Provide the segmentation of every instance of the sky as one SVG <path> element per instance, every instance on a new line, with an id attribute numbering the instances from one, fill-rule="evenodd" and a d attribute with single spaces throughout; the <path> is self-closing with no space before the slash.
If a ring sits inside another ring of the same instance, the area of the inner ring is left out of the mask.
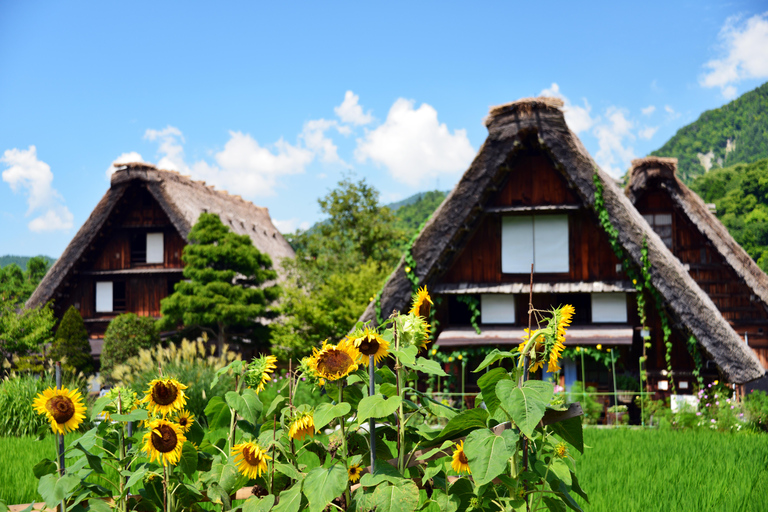
<path id="1" fill-rule="evenodd" d="M 317 202 L 346 177 L 365 179 L 380 191 L 382 203 L 394 202 L 421 191 L 453 188 L 488 135 L 483 120 L 491 106 L 542 94 L 564 99 L 566 120 L 602 169 L 618 177 L 628 169 L 632 159 L 649 154 L 704 111 L 719 107 L 768 80 L 768 2 L 653 1 L 639 2 L 288 2 L 53 2 L 4 0 L 0 10 L 0 254 L 59 256 L 108 188 L 114 162 L 145 161 L 202 180 L 268 208 L 274 223 L 283 233 L 306 228 L 323 217 Z"/>

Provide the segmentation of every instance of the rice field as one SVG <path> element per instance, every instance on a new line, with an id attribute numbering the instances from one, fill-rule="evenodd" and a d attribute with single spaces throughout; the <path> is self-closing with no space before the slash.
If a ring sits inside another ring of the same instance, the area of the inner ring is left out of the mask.
<path id="1" fill-rule="evenodd" d="M 724 434 L 708 431 L 682 431 L 611 429 L 586 429 L 585 444 L 589 446 L 583 456 L 576 454 L 580 485 L 589 493 L 591 504 L 582 503 L 585 512 L 621 511 L 625 512 L 654 510 L 673 511 L 763 512 L 768 509 L 768 434 Z M 26 503 L 40 499 L 36 492 L 37 482 L 31 469 L 42 457 L 55 458 L 55 448 L 52 436 L 39 442 L 30 437 L 22 438 L 0 438 L 0 497 L 9 504 Z"/>

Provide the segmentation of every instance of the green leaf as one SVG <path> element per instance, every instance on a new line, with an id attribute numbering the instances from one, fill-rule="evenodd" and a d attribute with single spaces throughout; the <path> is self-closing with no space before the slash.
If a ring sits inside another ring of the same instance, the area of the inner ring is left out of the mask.
<path id="1" fill-rule="evenodd" d="M 423 357 L 419 357 L 414 363 L 403 363 L 404 366 L 410 369 L 429 374 L 443 377 L 447 377 L 448 375 L 443 369 L 440 363 L 436 361 L 427 359 Z"/>
<path id="2" fill-rule="evenodd" d="M 450 420 L 438 436 L 426 444 L 433 445 L 448 439 L 452 439 L 460 437 L 469 431 L 478 428 L 485 428 L 488 416 L 488 412 L 480 408 L 463 411 Z"/>
<path id="3" fill-rule="evenodd" d="M 53 473 L 57 471 L 57 467 L 56 463 L 48 459 L 44 459 L 33 467 L 33 472 L 35 477 L 39 479 L 46 475 Z"/>
<path id="4" fill-rule="evenodd" d="M 419 500 L 419 492 L 418 488 L 414 482 L 410 480 L 404 480 L 398 485 L 392 485 L 388 484 L 377 487 L 373 497 L 377 512 L 411 512 L 415 511 Z"/>
<path id="5" fill-rule="evenodd" d="M 201 425 L 199 421 L 193 421 L 189 431 L 186 435 L 187 440 L 199 446 L 200 446 L 203 440 L 205 435 L 205 431 Z"/>
<path id="6" fill-rule="evenodd" d="M 499 436 L 495 435 L 490 429 L 480 429 L 472 432 L 467 436 L 464 447 L 473 479 L 477 487 L 490 482 L 497 476 L 506 470 L 508 460 L 514 452 L 508 448 L 510 443 L 514 446 L 514 439 L 505 439 L 504 434 L 515 434 L 510 431 L 505 431 Z"/>
<path id="7" fill-rule="evenodd" d="M 582 453 L 584 448 L 583 439 L 583 430 L 581 417 L 577 416 L 555 423 L 549 425 L 549 427 L 553 432 Z"/>
<path id="8" fill-rule="evenodd" d="M 126 488 L 130 488 L 135 484 L 142 480 L 147 472 L 147 464 L 142 464 L 134 469 L 131 474 L 126 484 Z"/>
<path id="9" fill-rule="evenodd" d="M 198 456 L 197 455 L 197 450 L 191 442 L 187 441 L 183 444 L 179 463 L 179 467 L 184 474 L 191 478 L 193 474 L 197 469 Z"/>
<path id="10" fill-rule="evenodd" d="M 363 398 L 360 402 L 358 408 L 358 424 L 362 424 L 362 422 L 369 418 L 384 418 L 394 413 L 401 403 L 402 399 L 398 396 L 386 399 L 381 395 L 374 395 Z"/>
<path id="11" fill-rule="evenodd" d="M 449 495 L 442 491 L 437 489 L 436 488 L 433 492 L 431 499 L 438 505 L 441 512 L 456 512 L 461 503 L 459 498 L 455 495 Z"/>
<path id="12" fill-rule="evenodd" d="M 274 465 L 275 470 L 285 475 L 294 480 L 300 480 L 304 477 L 294 466 L 287 464 L 278 463 Z"/>
<path id="13" fill-rule="evenodd" d="M 69 498 L 73 490 L 77 487 L 81 479 L 74 475 L 66 475 L 60 478 L 54 474 L 49 474 L 42 477 L 39 482 L 38 488 L 38 492 L 43 498 L 49 508 L 53 508 L 59 504 L 62 500 Z"/>
<path id="14" fill-rule="evenodd" d="M 76 443 L 78 444 L 74 447 L 84 453 L 89 465 L 96 473 L 100 474 L 104 473 L 101 463 L 101 458 L 91 453 L 83 447 L 80 443 Z"/>
<path id="15" fill-rule="evenodd" d="M 334 499 L 344 493 L 348 479 L 347 469 L 338 463 L 328 468 L 318 467 L 309 472 L 303 482 L 303 491 L 309 502 L 309 510 L 312 512 L 322 512 L 329 503 Z"/>
<path id="16" fill-rule="evenodd" d="M 493 349 L 473 372 L 474 373 L 479 372 L 498 361 L 509 358 L 515 357 L 516 353 L 507 351 L 500 351 L 497 349 Z"/>
<path id="17" fill-rule="evenodd" d="M 388 397 L 392 397 L 397 395 L 397 385 L 390 383 L 382 383 L 379 388 L 380 393 Z"/>
<path id="18" fill-rule="evenodd" d="M 273 508 L 273 512 L 298 512 L 301 504 L 301 500 L 302 496 L 301 492 L 302 486 L 302 482 L 299 482 L 291 488 L 280 493 L 279 499 L 279 503 Z"/>
<path id="19" fill-rule="evenodd" d="M 205 479 L 208 483 L 217 483 L 227 492 L 232 492 L 239 474 L 235 465 L 229 462 L 225 464 L 218 462 L 219 463 L 213 464 Z"/>
<path id="20" fill-rule="evenodd" d="M 588 497 L 587 493 L 581 488 L 575 473 L 571 473 L 572 483 L 571 490 L 583 498 L 588 504 L 590 503 Z"/>
<path id="21" fill-rule="evenodd" d="M 342 403 L 334 405 L 327 403 L 320 404 L 316 409 L 313 415 L 313 419 L 316 431 L 319 431 L 333 420 L 338 417 L 346 415 L 350 412 L 351 408 L 350 404 L 346 402 L 342 402 Z"/>
<path id="22" fill-rule="evenodd" d="M 552 461 L 550 467 L 550 471 L 570 489 L 571 483 L 571 474 L 570 470 L 566 464 L 562 459 L 556 458 Z"/>
<path id="23" fill-rule="evenodd" d="M 285 396 L 278 394 L 272 401 L 269 406 L 265 414 L 265 418 L 271 418 L 275 415 L 277 410 L 284 402 L 289 399 Z"/>
<path id="24" fill-rule="evenodd" d="M 416 356 L 418 353 L 418 348 L 414 346 L 409 346 L 399 350 L 391 350 L 390 352 L 399 359 L 401 363 L 406 364 L 414 364 Z"/>
<path id="25" fill-rule="evenodd" d="M 218 396 L 214 396 L 209 401 L 205 409 L 205 415 L 208 421 L 208 425 L 210 430 L 221 428 L 228 428 L 231 420 L 231 415 L 229 407 L 222 398 Z"/>
<path id="26" fill-rule="evenodd" d="M 423 481 L 430 480 L 439 474 L 442 469 L 442 464 L 434 466 L 429 466 L 424 470 L 424 474 L 422 478 Z"/>
<path id="27" fill-rule="evenodd" d="M 226 393 L 225 397 L 227 404 L 239 414 L 245 420 L 255 425 L 259 418 L 262 409 L 262 405 L 256 393 L 253 389 L 248 388 L 242 391 L 242 394 L 232 391 Z"/>
<path id="28" fill-rule="evenodd" d="M 148 414 L 146 410 L 142 409 L 137 409 L 127 414 L 114 414 L 110 415 L 110 419 L 116 421 L 124 422 L 135 421 L 143 421 L 148 418 Z"/>
<path id="29" fill-rule="evenodd" d="M 543 417 L 547 406 L 553 398 L 554 388 L 552 384 L 548 382 L 532 380 L 526 381 L 521 388 L 512 380 L 500 380 L 496 386 L 496 393 L 500 400 L 500 405 L 504 408 L 521 431 L 529 438 L 533 437 L 533 432 Z"/>
<path id="30" fill-rule="evenodd" d="M 490 417 L 494 415 L 500 403 L 500 401 L 496 394 L 495 388 L 497 383 L 502 380 L 510 380 L 508 373 L 504 368 L 495 368 L 481 376 L 478 380 L 478 385 L 481 390 L 484 402 L 489 412 Z"/>
<path id="31" fill-rule="evenodd" d="M 227 511 L 231 509 L 231 505 L 230 498 L 228 492 L 223 489 L 220 485 L 214 482 L 208 486 L 207 493 L 208 497 L 212 503 L 222 505 L 223 511 Z"/>
<path id="32" fill-rule="evenodd" d="M 275 495 L 270 494 L 262 498 L 255 496 L 248 498 L 242 506 L 242 512 L 269 512 L 274 504 L 275 500 Z"/>
<path id="33" fill-rule="evenodd" d="M 376 370 L 376 374 L 381 378 L 382 383 L 396 384 L 396 376 L 388 366 L 383 366 Z"/>
<path id="34" fill-rule="evenodd" d="M 97 421 L 98 417 L 103 411 L 105 407 L 110 403 L 111 397 L 109 396 L 102 396 L 94 402 L 91 411 L 91 421 Z"/>
<path id="35" fill-rule="evenodd" d="M 305 471 L 308 471 L 320 466 L 321 465 L 319 457 L 316 453 L 308 450 L 303 450 L 297 459 L 297 464 L 306 466 Z"/>
<path id="36" fill-rule="evenodd" d="M 552 512 L 566 512 L 566 507 L 564 503 L 560 499 L 549 497 L 544 497 L 543 501 L 547 506 L 548 510 Z"/>
<path id="37" fill-rule="evenodd" d="M 395 467 L 386 462 L 381 461 L 377 461 L 375 471 L 374 473 L 367 473 L 362 476 L 359 484 L 364 487 L 372 487 L 384 482 L 389 482 L 393 484 L 398 484 L 405 479 L 402 476 Z"/>

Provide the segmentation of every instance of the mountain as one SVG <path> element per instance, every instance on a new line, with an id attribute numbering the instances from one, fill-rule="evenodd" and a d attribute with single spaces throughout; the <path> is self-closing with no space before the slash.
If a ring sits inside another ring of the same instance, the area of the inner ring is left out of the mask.
<path id="1" fill-rule="evenodd" d="M 0 268 L 9 265 L 13 263 L 17 264 L 21 269 L 25 271 L 28 260 L 32 258 L 28 256 L 4 255 L 6 256 L 0 256 Z M 50 267 L 57 259 L 46 256 L 42 256 L 46 261 Z"/>
<path id="2" fill-rule="evenodd" d="M 650 154 L 654 156 L 674 157 L 678 159 L 678 176 L 688 185 L 693 179 L 714 169 L 732 166 L 739 163 L 752 163 L 768 156 L 768 82 L 754 90 L 746 93 L 720 108 L 706 111 L 694 122 L 682 128 L 659 149 Z"/>
<path id="3" fill-rule="evenodd" d="M 427 220 L 444 199 L 448 192 L 434 191 L 418 193 L 399 202 L 386 205 L 393 211 L 396 218 L 396 226 L 400 228 L 407 233 L 409 238 L 413 235 L 423 222 Z"/>

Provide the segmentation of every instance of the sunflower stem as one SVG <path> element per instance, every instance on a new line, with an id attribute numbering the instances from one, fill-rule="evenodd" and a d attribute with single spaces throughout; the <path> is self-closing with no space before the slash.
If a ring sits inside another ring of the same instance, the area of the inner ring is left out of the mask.
<path id="1" fill-rule="evenodd" d="M 375 456 L 376 448 L 375 425 L 375 419 L 370 417 L 369 422 L 370 450 L 371 473 L 375 472 Z M 375 393 L 375 358 L 372 353 L 369 357 L 369 396 L 373 396 Z"/>
<path id="2" fill-rule="evenodd" d="M 397 442 L 398 454 L 398 469 L 402 475 L 404 471 L 405 451 L 404 435 L 405 429 L 403 407 L 402 403 L 404 392 L 402 384 L 403 380 L 403 370 L 399 358 L 396 357 L 396 375 L 397 393 L 401 400 L 397 414 L 398 436 Z M 393 331 L 395 342 L 396 350 L 400 350 L 400 342 L 397 319 L 393 323 Z"/>
<path id="3" fill-rule="evenodd" d="M 64 435 L 60 433 L 57 436 L 57 446 L 60 477 L 65 475 L 65 458 Z M 61 391 L 62 385 L 61 362 L 57 360 L 55 367 L 55 374 L 56 388 Z M 66 502 L 62 499 L 60 506 L 62 512 L 66 512 Z"/>
<path id="4" fill-rule="evenodd" d="M 344 415 L 342 415 L 339 420 L 342 439 L 342 455 L 345 469 L 349 470 L 347 456 L 347 448 L 345 428 L 346 419 Z M 338 383 L 339 391 L 339 404 L 343 403 L 343 379 L 339 379 Z M 345 498 L 347 506 L 349 506 L 350 498 L 349 488 L 350 484 L 349 479 L 347 479 L 345 490 Z"/>
<path id="5" fill-rule="evenodd" d="M 231 415 L 229 432 L 228 437 L 229 452 L 231 453 L 233 448 L 235 444 L 236 436 L 236 418 L 237 414 L 234 408 L 230 407 L 230 411 Z M 235 376 L 236 382 L 236 393 L 240 393 L 243 381 L 244 381 L 239 374 Z"/>
<path id="6" fill-rule="evenodd" d="M 123 495 L 128 478 L 118 475 L 119 490 L 119 494 L 122 498 L 118 504 L 118 509 L 123 512 L 127 511 L 126 502 L 125 504 L 126 499 Z M 121 428 L 118 428 L 119 448 L 120 459 L 118 463 L 120 466 L 126 455 L 125 451 L 124 432 L 124 427 L 121 423 Z M 117 412 L 120 416 L 122 413 L 122 404 L 120 391 L 118 392 L 117 399 Z"/>
<path id="7" fill-rule="evenodd" d="M 169 512 L 169 508 L 168 485 L 168 468 L 163 459 L 163 468 L 164 472 L 163 481 L 163 506 L 165 512 Z"/>

